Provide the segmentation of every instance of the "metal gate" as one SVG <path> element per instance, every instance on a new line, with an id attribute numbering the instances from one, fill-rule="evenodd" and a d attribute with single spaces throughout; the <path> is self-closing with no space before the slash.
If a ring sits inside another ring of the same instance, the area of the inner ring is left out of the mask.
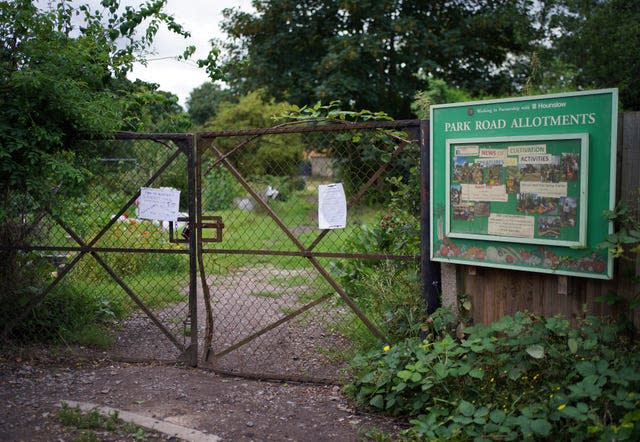
<path id="1" fill-rule="evenodd" d="M 195 206 L 195 161 L 192 135 L 151 135 L 122 133 L 115 140 L 89 141 L 79 148 L 95 150 L 96 157 L 87 160 L 83 167 L 89 170 L 91 178 L 75 190 L 59 186 L 54 189 L 57 197 L 46 207 L 38 206 L 26 196 L 11 203 L 24 205 L 5 226 L 15 230 L 10 244 L 3 244 L 0 250 L 6 263 L 12 263 L 4 282 L 1 341 L 19 346 L 22 342 L 51 341 L 66 343 L 62 348 L 83 356 L 135 360 L 168 360 L 185 359 L 193 365 L 197 364 L 196 285 L 195 238 L 180 242 L 171 225 L 137 219 L 136 204 L 142 187 L 172 186 L 182 190 L 181 210 L 187 211 L 182 222 L 194 232 Z M 20 273 L 20 280 L 29 287 L 11 287 L 10 271 Z"/>
<path id="2" fill-rule="evenodd" d="M 338 379 L 356 339 L 384 344 L 386 318 L 371 313 L 372 296 L 362 296 L 363 291 L 377 289 L 362 285 L 362 276 L 371 273 L 390 277 L 397 265 L 405 266 L 417 279 L 416 290 L 434 291 L 430 284 L 421 284 L 420 275 L 429 277 L 428 260 L 413 247 L 369 243 L 389 222 L 388 195 L 394 191 L 394 180 L 414 180 L 415 193 L 405 201 L 426 219 L 425 123 L 413 120 L 352 124 L 292 125 L 263 129 L 192 134 L 119 134 L 115 140 L 90 142 L 99 155 L 85 165 L 93 177 L 74 192 L 62 188 L 54 203 L 46 207 L 28 205 L 12 222 L 18 232 L 10 244 L 0 245 L 4 257 L 35 276 L 30 287 L 4 293 L 3 303 L 13 307 L 0 310 L 1 342 L 17 343 L 51 339 L 64 342 L 73 336 L 66 348 L 90 357 L 149 361 L 182 361 L 237 375 L 296 380 Z M 166 187 L 181 189 L 181 214 L 176 224 L 137 219 L 136 203 L 142 187 Z M 341 183 L 348 201 L 346 226 L 338 229 L 319 229 L 317 208 L 319 186 Z M 58 318 L 69 315 L 68 325 L 52 330 L 47 320 L 56 314 Z M 81 322 L 86 319 L 94 325 L 84 330 Z"/>
<path id="3" fill-rule="evenodd" d="M 221 372 L 262 378 L 297 379 L 338 379 L 355 338 L 386 342 L 378 323 L 385 319 L 369 317 L 363 304 L 344 284 L 358 279 L 357 272 L 366 272 L 371 266 L 399 262 L 414 266 L 417 277 L 420 267 L 418 251 L 367 250 L 357 245 L 382 223 L 392 179 L 408 179 L 412 168 L 420 169 L 420 121 L 395 121 L 363 124 L 343 124 L 277 127 L 268 129 L 217 132 L 197 135 L 198 226 L 200 299 L 198 308 L 202 334 L 202 364 Z M 347 225 L 340 229 L 318 229 L 318 186 L 342 183 L 348 203 Z M 421 205 L 420 197 L 406 204 Z"/>

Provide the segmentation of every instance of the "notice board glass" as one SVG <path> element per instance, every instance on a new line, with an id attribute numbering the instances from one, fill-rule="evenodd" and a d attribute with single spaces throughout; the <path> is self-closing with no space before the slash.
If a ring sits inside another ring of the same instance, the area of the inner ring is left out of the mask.
<path id="1" fill-rule="evenodd" d="M 617 141 L 617 89 L 431 106 L 430 188 L 431 192 L 431 259 L 445 262 L 607 279 L 613 276 L 613 261 L 607 250 L 597 247 L 612 230 L 612 225 L 603 213 L 615 206 L 616 145 Z"/>
<path id="2" fill-rule="evenodd" d="M 567 134 L 563 135 L 483 138 L 479 139 L 447 139 L 447 178 L 446 233 L 448 237 L 576 247 L 586 246 L 586 219 L 588 176 L 588 134 Z"/>

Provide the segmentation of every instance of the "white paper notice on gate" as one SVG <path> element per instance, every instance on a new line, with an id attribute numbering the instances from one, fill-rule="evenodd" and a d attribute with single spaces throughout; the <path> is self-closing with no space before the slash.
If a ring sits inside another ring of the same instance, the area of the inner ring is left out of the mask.
<path id="1" fill-rule="evenodd" d="M 141 219 L 176 222 L 179 214 L 179 207 L 180 191 L 176 189 L 167 187 L 153 188 L 141 187 L 140 192 L 140 196 L 137 202 L 138 206 L 138 217 Z"/>
<path id="2" fill-rule="evenodd" d="M 346 199 L 342 183 L 333 183 L 331 184 L 318 186 L 318 221 L 319 229 L 338 229 L 346 227 L 347 210 Z"/>

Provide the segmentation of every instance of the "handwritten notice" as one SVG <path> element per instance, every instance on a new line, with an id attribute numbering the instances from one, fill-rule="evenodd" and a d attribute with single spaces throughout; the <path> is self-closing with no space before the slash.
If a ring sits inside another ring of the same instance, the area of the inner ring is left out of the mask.
<path id="1" fill-rule="evenodd" d="M 535 217 L 531 216 L 512 215 L 502 214 L 491 214 L 488 219 L 488 233 L 491 235 L 528 238 L 533 238 L 535 229 Z"/>
<path id="2" fill-rule="evenodd" d="M 553 198 L 559 198 L 567 196 L 567 182 L 560 182 L 556 183 L 548 182 L 538 182 L 520 181 L 520 193 L 527 193 L 536 194 L 540 197 Z"/>
<path id="3" fill-rule="evenodd" d="M 506 189 L 506 185 L 498 185 L 492 186 L 484 184 L 461 184 L 461 199 L 464 201 L 483 201 L 508 202 L 508 195 Z"/>
<path id="4" fill-rule="evenodd" d="M 153 188 L 142 187 L 140 190 L 140 196 L 138 202 L 138 217 L 142 219 L 165 221 L 176 221 L 179 213 L 179 207 L 180 191 L 176 189 L 167 187 Z"/>
<path id="5" fill-rule="evenodd" d="M 335 183 L 331 184 L 318 186 L 318 221 L 319 229 L 339 229 L 345 227 L 347 214 L 346 199 L 342 183 Z"/>

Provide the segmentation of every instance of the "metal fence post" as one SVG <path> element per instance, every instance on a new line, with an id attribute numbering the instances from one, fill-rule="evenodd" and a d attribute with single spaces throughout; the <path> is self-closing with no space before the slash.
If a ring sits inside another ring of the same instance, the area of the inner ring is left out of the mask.
<path id="1" fill-rule="evenodd" d="M 190 347 L 189 362 L 191 366 L 196 367 L 198 364 L 198 311 L 197 304 L 198 300 L 197 291 L 197 238 L 196 219 L 197 215 L 196 210 L 196 193 L 198 190 L 196 187 L 196 169 L 198 158 L 196 153 L 197 145 L 195 139 L 195 135 L 190 135 L 187 139 L 186 147 L 188 162 L 188 205 L 189 209 L 188 224 L 190 233 L 189 238 L 189 299 L 190 331 Z"/>
<path id="2" fill-rule="evenodd" d="M 430 260 L 431 227 L 432 217 L 430 210 L 430 139 L 430 120 L 420 120 L 420 144 L 421 182 L 420 186 L 421 210 L 421 238 L 420 261 L 420 268 L 422 280 L 422 296 L 427 306 L 427 310 L 429 314 L 433 313 L 441 306 L 440 291 L 440 263 Z"/>

